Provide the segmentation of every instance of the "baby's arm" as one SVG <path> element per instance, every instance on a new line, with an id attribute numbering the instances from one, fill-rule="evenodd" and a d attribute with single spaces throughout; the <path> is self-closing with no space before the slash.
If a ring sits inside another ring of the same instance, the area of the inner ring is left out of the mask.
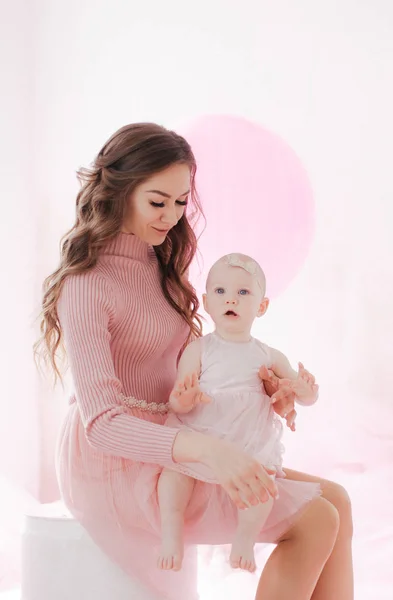
<path id="1" fill-rule="evenodd" d="M 209 400 L 207 396 L 201 392 L 198 382 L 201 370 L 201 346 L 200 337 L 186 347 L 181 357 L 178 365 L 177 380 L 169 399 L 170 406 L 173 412 L 184 414 L 190 412 L 198 403 L 207 403 Z"/>
<path id="2" fill-rule="evenodd" d="M 300 362 L 299 365 L 299 371 L 295 371 L 292 367 L 287 357 L 281 352 L 270 347 L 272 365 L 271 366 L 271 370 L 280 378 L 290 380 L 290 386 L 294 392 L 298 403 L 304 405 L 311 405 L 315 403 L 318 397 L 318 385 L 315 384 L 315 379 L 304 367 Z"/>
<path id="3" fill-rule="evenodd" d="M 199 379 L 199 377 L 201 370 L 201 338 L 198 338 L 193 341 L 187 345 L 182 354 L 179 361 L 177 371 L 177 380 L 184 380 L 185 376 L 195 373 Z"/>

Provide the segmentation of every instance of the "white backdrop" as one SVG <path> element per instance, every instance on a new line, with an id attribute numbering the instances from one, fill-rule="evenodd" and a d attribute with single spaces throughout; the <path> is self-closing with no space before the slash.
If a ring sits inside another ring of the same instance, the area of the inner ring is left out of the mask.
<path id="1" fill-rule="evenodd" d="M 389 567 L 393 551 L 392 482 L 392 360 L 393 224 L 391 163 L 393 155 L 393 4 L 388 0 L 346 0 L 326 2 L 279 0 L 200 0 L 196 3 L 175 0 L 109 1 L 16 0 L 3 4 L 0 31 L 2 77 L 0 150 L 3 192 L 1 209 L 0 264 L 2 282 L 3 342 L 1 346 L 2 414 L 0 421 L 0 471 L 10 484 L 20 484 L 45 501 L 57 498 L 53 467 L 53 443 L 65 404 L 38 381 L 29 353 L 34 334 L 29 326 L 37 306 L 42 278 L 56 265 L 59 238 L 72 223 L 76 186 L 75 169 L 91 160 L 108 136 L 123 124 L 147 119 L 173 127 L 199 114 L 232 114 L 246 117 L 281 135 L 300 156 L 315 190 L 317 225 L 314 245 L 301 273 L 282 296 L 274 301 L 255 333 L 285 351 L 295 361 L 302 360 L 318 377 L 321 388 L 320 405 L 300 412 L 297 436 L 287 436 L 287 465 L 335 478 L 348 487 L 353 499 L 356 532 L 355 543 L 357 598 L 388 598 L 393 582 Z"/>

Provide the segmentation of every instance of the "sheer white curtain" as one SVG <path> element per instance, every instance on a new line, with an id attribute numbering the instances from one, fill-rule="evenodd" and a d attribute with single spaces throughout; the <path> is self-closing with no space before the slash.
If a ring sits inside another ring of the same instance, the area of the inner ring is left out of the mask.
<path id="1" fill-rule="evenodd" d="M 0 114 L 1 130 L 0 159 L 2 197 L 1 206 L 0 261 L 1 293 L 0 299 L 2 342 L 0 346 L 0 376 L 1 380 L 0 415 L 0 589 L 12 585 L 18 578 L 18 535 L 19 519 L 22 512 L 39 493 L 40 473 L 40 441 L 39 426 L 40 414 L 36 391 L 37 381 L 31 358 L 31 346 L 33 339 L 30 323 L 32 319 L 37 258 L 34 195 L 34 180 L 32 132 L 33 106 L 32 40 L 27 3 L 17 0 L 3 8 L 0 26 L 1 104 Z"/>

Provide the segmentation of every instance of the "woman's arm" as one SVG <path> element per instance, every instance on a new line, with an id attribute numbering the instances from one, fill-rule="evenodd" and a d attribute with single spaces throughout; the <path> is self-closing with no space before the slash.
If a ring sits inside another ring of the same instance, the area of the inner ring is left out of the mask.
<path id="1" fill-rule="evenodd" d="M 276 496 L 277 491 L 275 483 L 258 461 L 242 452 L 235 446 L 205 435 L 159 425 L 131 416 L 121 400 L 122 386 L 115 373 L 110 347 L 109 324 L 114 315 L 113 296 L 106 279 L 91 271 L 82 275 L 67 277 L 57 306 L 74 383 L 77 401 L 88 442 L 93 447 L 103 452 L 128 459 L 176 468 L 176 462 L 202 462 L 210 466 L 218 480 L 239 508 L 246 508 L 244 500 L 266 501 L 269 493 Z"/>
<path id="2" fill-rule="evenodd" d="M 109 324 L 115 313 L 113 294 L 106 280 L 94 271 L 90 271 L 81 275 L 69 276 L 64 283 L 58 306 L 58 312 L 77 400 L 87 440 L 92 447 L 106 453 L 137 461 L 158 464 L 162 466 L 173 465 L 172 450 L 177 432 L 173 429 L 133 417 L 128 411 L 122 400 L 122 385 L 115 372 L 110 345 Z"/>

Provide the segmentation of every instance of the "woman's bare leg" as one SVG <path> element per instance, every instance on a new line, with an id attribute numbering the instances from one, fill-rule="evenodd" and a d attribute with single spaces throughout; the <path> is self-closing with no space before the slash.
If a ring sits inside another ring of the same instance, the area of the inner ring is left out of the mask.
<path id="1" fill-rule="evenodd" d="M 323 497 L 331 503 L 339 511 L 340 525 L 336 542 L 332 552 L 323 570 L 311 599 L 314 600 L 353 600 L 354 596 L 353 564 L 352 559 L 352 542 L 353 530 L 351 504 L 348 494 L 342 486 L 336 483 L 295 471 L 284 469 L 288 479 L 294 480 L 320 483 L 322 489 Z"/>
<path id="2" fill-rule="evenodd" d="M 316 498 L 308 506 L 295 524 L 279 541 L 275 549 L 268 559 L 260 579 L 255 600 L 310 600 L 317 584 L 318 580 L 335 544 L 339 527 L 339 520 L 338 513 L 332 504 L 322 498 Z"/>

